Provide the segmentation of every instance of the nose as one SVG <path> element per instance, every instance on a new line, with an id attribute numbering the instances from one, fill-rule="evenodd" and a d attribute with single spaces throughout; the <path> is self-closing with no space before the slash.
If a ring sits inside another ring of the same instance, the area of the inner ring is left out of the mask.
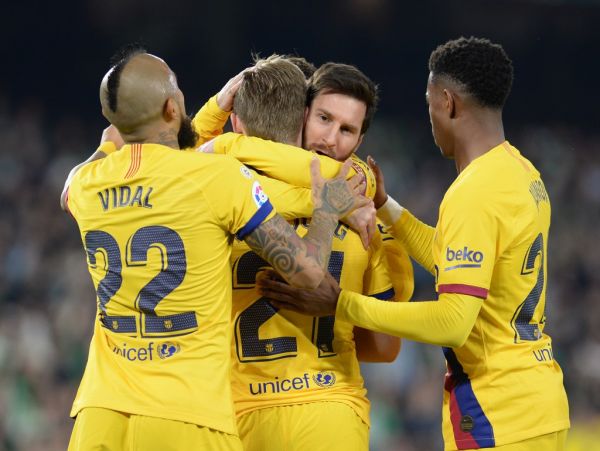
<path id="1" fill-rule="evenodd" d="M 327 148 L 331 149 L 335 147 L 336 139 L 337 132 L 336 127 L 330 127 L 330 128 L 327 133 L 323 135 L 322 139 L 323 143 L 327 146 Z"/>

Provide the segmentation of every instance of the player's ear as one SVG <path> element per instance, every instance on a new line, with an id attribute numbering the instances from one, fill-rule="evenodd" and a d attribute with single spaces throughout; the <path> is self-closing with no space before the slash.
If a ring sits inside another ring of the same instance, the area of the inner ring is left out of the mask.
<path id="1" fill-rule="evenodd" d="M 166 122 L 170 122 L 176 118 L 179 114 L 178 107 L 176 101 L 172 98 L 168 98 L 165 102 L 163 109 L 163 117 Z"/>
<path id="2" fill-rule="evenodd" d="M 235 133 L 246 134 L 245 126 L 237 114 L 233 113 L 232 113 L 230 117 L 232 126 L 232 128 Z"/>
<path id="3" fill-rule="evenodd" d="M 305 107 L 304 116 L 303 124 L 305 127 L 307 120 L 309 111 L 309 107 L 307 107 L 309 106 Z"/>
<path id="4" fill-rule="evenodd" d="M 444 104 L 447 114 L 450 119 L 454 119 L 456 115 L 456 103 L 455 94 L 451 91 L 447 89 L 444 89 L 443 92 L 445 97 Z"/>

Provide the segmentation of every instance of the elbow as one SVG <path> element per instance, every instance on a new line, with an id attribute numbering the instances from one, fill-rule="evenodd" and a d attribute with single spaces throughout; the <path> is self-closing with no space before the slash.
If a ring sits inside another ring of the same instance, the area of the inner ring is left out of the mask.
<path id="1" fill-rule="evenodd" d="M 466 342 L 470 334 L 470 331 L 457 330 L 453 333 L 450 333 L 446 338 L 442 344 L 442 346 L 453 348 L 458 348 L 463 346 Z"/>
<path id="2" fill-rule="evenodd" d="M 380 360 L 379 361 L 383 363 L 391 363 L 395 361 L 399 354 L 400 350 L 400 342 L 398 339 L 397 346 L 391 347 L 384 353 L 380 356 Z"/>
<path id="3" fill-rule="evenodd" d="M 398 356 L 400 352 L 401 346 L 401 342 L 400 338 L 389 336 L 384 352 L 381 353 L 381 362 L 386 363 L 391 363 L 395 361 Z"/>

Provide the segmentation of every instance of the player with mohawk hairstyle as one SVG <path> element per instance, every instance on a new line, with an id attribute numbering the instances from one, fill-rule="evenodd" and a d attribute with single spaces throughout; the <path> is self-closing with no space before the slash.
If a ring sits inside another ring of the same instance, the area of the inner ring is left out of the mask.
<path id="1" fill-rule="evenodd" d="M 185 109 L 184 99 L 175 75 L 165 61 L 140 49 L 122 56 L 105 75 L 100 86 L 101 111 L 111 124 L 104 136 L 125 145 L 118 151 L 97 151 L 91 159 L 70 171 L 60 203 L 76 220 L 87 257 L 87 266 L 96 289 L 97 311 L 87 364 L 70 414 L 76 418 L 68 450 L 83 451 L 103 449 L 141 451 L 154 450 L 240 450 L 230 388 L 231 298 L 231 269 L 229 260 L 234 235 L 294 283 L 307 288 L 316 286 L 327 270 L 333 234 L 339 219 L 357 206 L 370 205 L 344 179 L 350 164 L 346 164 L 339 177 L 327 181 L 321 177 L 316 159 L 312 166 L 314 215 L 307 235 L 302 239 L 274 209 L 257 178 L 244 166 L 230 157 L 179 151 L 194 144 L 198 138 Z"/>

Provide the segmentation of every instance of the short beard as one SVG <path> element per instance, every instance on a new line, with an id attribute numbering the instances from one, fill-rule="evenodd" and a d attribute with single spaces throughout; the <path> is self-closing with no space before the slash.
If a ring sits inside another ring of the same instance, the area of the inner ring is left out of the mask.
<path id="1" fill-rule="evenodd" d="M 177 136 L 178 142 L 180 149 L 191 148 L 195 147 L 198 141 L 199 137 L 198 133 L 195 130 L 194 126 L 190 117 L 186 116 L 182 120 L 180 128 Z"/>

